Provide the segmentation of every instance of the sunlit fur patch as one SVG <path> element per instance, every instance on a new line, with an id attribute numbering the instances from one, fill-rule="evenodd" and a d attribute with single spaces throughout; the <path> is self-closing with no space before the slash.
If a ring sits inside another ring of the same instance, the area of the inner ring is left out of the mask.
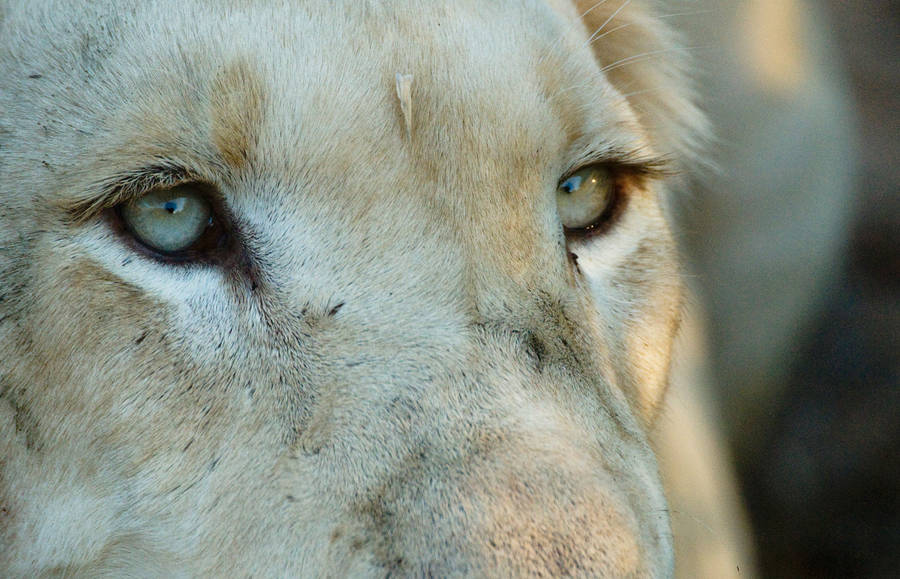
<path id="1" fill-rule="evenodd" d="M 792 97 L 807 80 L 807 71 L 811 69 L 807 44 L 807 16 L 803 6 L 795 0 L 753 0 L 743 4 L 740 22 L 744 25 L 739 38 L 743 40 L 739 48 L 743 62 L 748 68 L 762 90 L 773 95 Z"/>

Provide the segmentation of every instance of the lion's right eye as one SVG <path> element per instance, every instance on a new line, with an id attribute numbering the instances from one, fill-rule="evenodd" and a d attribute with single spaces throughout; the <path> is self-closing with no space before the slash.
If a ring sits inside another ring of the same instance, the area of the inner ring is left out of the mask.
<path id="1" fill-rule="evenodd" d="M 191 250 L 205 250 L 218 240 L 219 235 L 215 235 L 216 225 L 212 207 L 207 197 L 198 185 L 185 184 L 169 188 L 154 190 L 133 201 L 119 206 L 118 210 L 125 227 L 140 243 L 157 252 L 167 255 L 174 255 Z"/>
<path id="2" fill-rule="evenodd" d="M 558 185 L 556 198 L 559 217 L 568 236 L 584 237 L 599 229 L 610 217 L 617 200 L 616 182 L 612 170 L 602 165 L 591 165 L 572 174 Z"/>

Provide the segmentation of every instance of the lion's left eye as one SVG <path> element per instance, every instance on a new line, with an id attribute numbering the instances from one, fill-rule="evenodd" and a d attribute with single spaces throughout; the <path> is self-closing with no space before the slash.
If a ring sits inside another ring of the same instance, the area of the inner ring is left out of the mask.
<path id="1" fill-rule="evenodd" d="M 610 216 L 615 200 L 616 191 L 615 182 L 610 169 L 601 165 L 593 165 L 580 170 L 572 174 L 560 183 L 556 192 L 558 214 L 563 225 L 569 234 L 586 234 L 603 224 Z"/>
<path id="2" fill-rule="evenodd" d="M 119 212 L 128 231 L 145 246 L 164 255 L 175 255 L 190 250 L 205 250 L 215 239 L 210 239 L 210 234 L 215 228 L 213 211 L 210 203 L 199 186 L 187 184 L 151 191 L 134 201 L 120 205 Z"/>

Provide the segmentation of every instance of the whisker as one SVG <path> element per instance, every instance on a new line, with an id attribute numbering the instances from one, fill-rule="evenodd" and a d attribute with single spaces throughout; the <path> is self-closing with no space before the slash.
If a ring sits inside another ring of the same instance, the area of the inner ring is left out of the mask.
<path id="1" fill-rule="evenodd" d="M 630 0 L 624 0 L 620 7 L 614 11 L 600 27 L 591 35 L 587 41 L 584 46 L 589 46 L 593 42 L 596 37 L 617 15 L 632 1 Z"/>
<path id="2" fill-rule="evenodd" d="M 709 14 L 716 12 L 716 10 L 710 9 L 706 9 L 702 10 L 686 11 L 682 12 L 665 14 L 660 15 L 656 15 L 655 18 L 660 19 L 672 18 L 676 17 Z"/>
<path id="3" fill-rule="evenodd" d="M 605 4 L 608 0 L 599 0 L 579 15 L 578 19 L 568 25 L 565 31 L 558 36 L 557 38 L 539 59 L 538 64 L 542 63 L 549 57 L 557 52 L 563 39 L 573 31 L 576 25 L 595 9 Z M 603 32 L 604 29 L 632 0 L 625 0 L 619 8 L 599 27 L 591 35 L 585 43 L 586 47 L 598 40 L 612 33 L 631 26 L 633 23 L 629 22 Z M 656 15 L 655 19 L 663 19 L 714 13 L 716 10 L 708 9 L 703 10 L 690 10 L 665 14 Z"/>
<path id="4" fill-rule="evenodd" d="M 696 46 L 692 47 L 672 47 L 665 49 L 650 51 L 624 58 L 604 66 L 598 71 L 588 76 L 586 82 L 576 83 L 555 91 L 549 98 L 552 100 L 569 91 L 589 87 L 595 77 L 600 76 L 609 71 L 626 65 L 644 61 L 666 53 L 680 51 L 688 51 L 695 52 L 710 48 L 709 46 Z M 638 90 L 621 94 L 622 98 L 627 98 L 641 94 L 654 92 L 662 89 L 661 87 Z M 628 87 L 619 87 L 620 90 Z"/>
<path id="5" fill-rule="evenodd" d="M 591 37 L 588 42 L 588 44 L 592 44 L 598 40 L 612 33 L 628 27 L 635 23 L 628 22 L 611 29 L 595 37 Z M 655 17 L 658 19 L 683 16 L 689 16 L 701 14 L 712 13 L 712 10 L 702 10 L 698 11 L 675 13 L 657 16 Z"/>
<path id="6" fill-rule="evenodd" d="M 688 513 L 673 509 L 663 509 L 656 512 L 662 512 L 667 510 L 671 514 L 676 515 L 680 517 L 684 517 L 689 519 L 696 523 L 707 531 L 712 535 L 716 534 L 712 527 L 702 520 L 695 516 Z"/>
<path id="7" fill-rule="evenodd" d="M 609 0 L 598 0 L 580 15 L 574 22 L 570 22 L 563 33 L 562 32 L 547 50 L 543 56 L 539 59 L 538 64 L 543 63 L 545 59 L 552 55 L 557 51 L 558 51 L 562 41 L 567 36 L 574 30 L 576 26 L 582 22 L 585 16 L 586 16 L 595 9 L 607 2 Z"/>
<path id="8" fill-rule="evenodd" d="M 579 16 L 579 19 L 582 19 L 595 9 L 605 3 L 608 0 L 599 0 Z"/>
<path id="9" fill-rule="evenodd" d="M 609 30 L 598 36 L 590 38 L 587 44 L 588 45 L 592 44 L 598 40 L 612 33 L 632 25 L 632 23 L 625 23 Z"/>
<path id="10" fill-rule="evenodd" d="M 624 58 L 601 68 L 599 72 L 604 73 L 609 71 L 631 63 L 647 60 L 653 57 L 668 53 L 682 51 L 693 51 L 701 49 L 705 47 L 672 47 L 670 48 L 650 51 Z"/>
<path id="11" fill-rule="evenodd" d="M 628 93 L 622 94 L 622 97 L 627 99 L 636 96 L 648 93 L 659 92 L 664 87 L 652 87 L 654 88 L 649 88 L 641 90 L 633 91 Z"/>

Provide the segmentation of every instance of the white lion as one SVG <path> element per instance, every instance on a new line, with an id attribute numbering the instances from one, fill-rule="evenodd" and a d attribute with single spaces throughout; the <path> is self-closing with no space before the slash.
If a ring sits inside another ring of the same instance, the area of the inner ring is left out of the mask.
<path id="1" fill-rule="evenodd" d="M 669 515 L 648 435 L 662 400 L 683 299 L 678 263 L 666 216 L 665 186 L 670 174 L 692 159 L 704 126 L 681 71 L 682 50 L 642 2 L 467 0 L 452 2 L 20 1 L 5 0 L 0 28 L 0 569 L 7 575 L 165 576 L 542 575 L 670 576 L 674 567 Z"/>

